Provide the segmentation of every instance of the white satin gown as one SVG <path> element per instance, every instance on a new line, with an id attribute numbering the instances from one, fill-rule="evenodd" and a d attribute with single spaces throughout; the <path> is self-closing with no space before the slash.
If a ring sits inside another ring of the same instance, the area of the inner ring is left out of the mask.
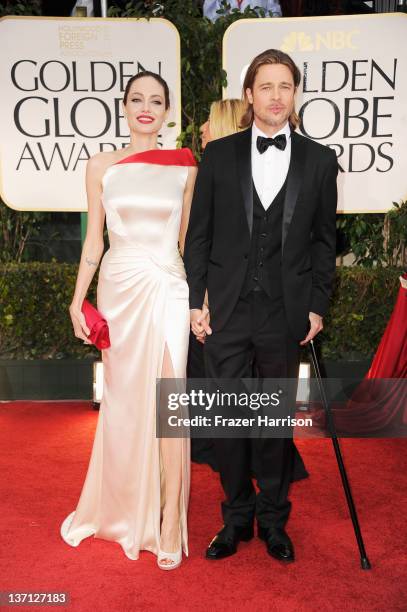
<path id="1" fill-rule="evenodd" d="M 160 535 L 160 518 L 164 494 L 159 440 L 156 436 L 156 380 L 161 377 L 164 352 L 169 353 L 175 378 L 185 379 L 189 334 L 189 293 L 183 262 L 178 250 L 178 243 L 184 191 L 189 167 L 196 164 L 190 149 L 152 150 L 132 155 L 109 167 L 103 178 L 103 205 L 105 209 L 110 247 L 104 256 L 100 267 L 97 294 L 97 306 L 108 322 L 111 347 L 102 351 L 104 370 L 104 389 L 88 471 L 76 509 L 63 520 L 60 532 L 64 542 L 77 547 L 82 540 L 90 535 L 119 543 L 128 559 L 137 560 L 142 549 L 158 555 Z M 180 504 L 182 548 L 188 555 L 187 516 L 190 481 L 190 467 L 189 438 L 182 438 L 182 482 Z"/>

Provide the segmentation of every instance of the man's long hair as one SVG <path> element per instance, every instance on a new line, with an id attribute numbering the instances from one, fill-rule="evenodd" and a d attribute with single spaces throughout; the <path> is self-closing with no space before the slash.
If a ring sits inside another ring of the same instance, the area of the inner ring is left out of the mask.
<path id="1" fill-rule="evenodd" d="M 256 75 L 261 66 L 271 64 L 282 64 L 288 67 L 293 77 L 294 85 L 296 90 L 301 80 L 301 73 L 296 65 L 289 55 L 279 50 L 274 49 L 270 49 L 263 52 L 254 58 L 249 66 L 244 79 L 242 97 L 245 104 L 245 111 L 242 117 L 240 126 L 242 129 L 250 127 L 253 123 L 254 117 L 253 107 L 247 99 L 246 89 L 253 91 L 253 87 Z M 289 118 L 289 124 L 293 130 L 297 128 L 300 123 L 300 119 L 294 108 Z"/>

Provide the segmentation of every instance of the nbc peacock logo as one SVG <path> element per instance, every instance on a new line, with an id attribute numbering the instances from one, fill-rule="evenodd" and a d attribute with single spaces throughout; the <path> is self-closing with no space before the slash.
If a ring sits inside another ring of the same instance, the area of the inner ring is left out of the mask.
<path id="1" fill-rule="evenodd" d="M 360 30 L 352 30 L 348 31 L 334 30 L 336 31 L 317 32 L 309 34 L 303 31 L 292 31 L 285 36 L 281 45 L 280 49 L 286 53 L 310 51 L 318 51 L 322 49 L 334 49 L 332 50 L 349 49 L 355 50 L 359 48 L 354 39 L 360 34 Z"/>
<path id="2" fill-rule="evenodd" d="M 280 49 L 285 52 L 288 53 L 295 51 L 312 51 L 314 47 L 311 36 L 303 32 L 297 32 L 293 31 L 288 34 L 284 39 Z"/>

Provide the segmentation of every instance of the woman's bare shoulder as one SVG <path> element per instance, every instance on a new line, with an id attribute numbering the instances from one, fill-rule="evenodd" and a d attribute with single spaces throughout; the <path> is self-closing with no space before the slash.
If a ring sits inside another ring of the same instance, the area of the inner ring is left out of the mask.
<path id="1" fill-rule="evenodd" d="M 120 155 L 121 151 L 107 151 L 105 152 L 100 152 L 90 157 L 87 163 L 87 171 L 95 175 L 103 175 L 103 174 L 109 166 L 113 164 L 120 159 Z"/>

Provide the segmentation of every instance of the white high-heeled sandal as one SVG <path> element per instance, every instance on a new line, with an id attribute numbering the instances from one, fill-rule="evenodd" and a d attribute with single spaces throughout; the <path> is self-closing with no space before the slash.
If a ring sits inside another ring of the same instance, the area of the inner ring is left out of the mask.
<path id="1" fill-rule="evenodd" d="M 182 544 L 181 529 L 180 531 L 180 548 L 178 551 L 171 553 L 163 551 L 159 548 L 157 560 L 157 564 L 160 569 L 166 570 L 170 570 L 175 569 L 181 565 L 182 559 Z M 172 562 L 169 564 L 165 564 L 161 563 L 165 560 L 169 560 Z"/>
<path id="2" fill-rule="evenodd" d="M 165 570 L 171 570 L 175 569 L 181 565 L 182 559 L 182 549 L 173 553 L 164 552 L 160 548 L 157 559 L 157 564 L 160 569 Z M 165 560 L 169 560 L 172 562 L 166 564 L 162 563 Z"/>

